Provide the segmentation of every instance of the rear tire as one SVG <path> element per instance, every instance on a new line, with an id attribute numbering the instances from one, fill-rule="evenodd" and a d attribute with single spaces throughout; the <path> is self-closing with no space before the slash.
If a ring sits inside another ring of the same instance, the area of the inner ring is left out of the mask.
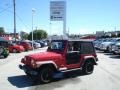
<path id="1" fill-rule="evenodd" d="M 93 62 L 89 61 L 85 62 L 85 64 L 83 66 L 83 70 L 82 68 L 83 73 L 87 75 L 93 73 L 94 67 L 94 66 Z"/>

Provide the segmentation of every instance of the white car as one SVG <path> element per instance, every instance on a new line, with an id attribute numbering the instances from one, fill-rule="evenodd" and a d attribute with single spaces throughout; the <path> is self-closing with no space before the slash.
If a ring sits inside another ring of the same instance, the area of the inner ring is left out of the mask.
<path id="1" fill-rule="evenodd" d="M 120 42 L 117 43 L 113 46 L 112 50 L 114 54 L 120 54 Z"/>

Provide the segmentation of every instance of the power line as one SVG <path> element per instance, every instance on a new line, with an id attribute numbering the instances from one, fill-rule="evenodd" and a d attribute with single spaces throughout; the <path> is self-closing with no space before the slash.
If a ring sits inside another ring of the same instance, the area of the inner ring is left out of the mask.
<path id="1" fill-rule="evenodd" d="M 2 13 L 6 11 L 12 7 L 14 6 L 10 6 L 6 8 L 4 9 L 5 8 L 1 8 L 4 10 L 0 11 L 0 13 Z"/>
<path id="2" fill-rule="evenodd" d="M 23 25 L 28 29 L 31 29 L 24 23 L 23 19 L 20 18 L 20 15 L 19 17 L 16 13 L 16 15 Z"/>
<path id="3" fill-rule="evenodd" d="M 16 15 L 19 20 L 19 22 L 20 20 L 22 24 L 28 29 L 31 29 L 27 26 L 29 25 L 26 25 L 21 17 L 16 13 Z M 13 11 L 11 11 L 7 9 L 4 11 L 6 11 L 13 14 Z"/>

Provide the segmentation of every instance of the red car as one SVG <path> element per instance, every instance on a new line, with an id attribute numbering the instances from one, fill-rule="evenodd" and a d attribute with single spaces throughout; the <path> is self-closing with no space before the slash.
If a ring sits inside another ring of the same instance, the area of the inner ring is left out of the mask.
<path id="1" fill-rule="evenodd" d="M 15 53 L 20 52 L 18 53 L 23 52 L 25 51 L 25 50 L 23 46 L 15 44 L 11 44 L 8 49 L 9 49 L 9 52 Z"/>
<path id="2" fill-rule="evenodd" d="M 4 47 L 8 48 L 9 52 L 15 53 L 19 52 L 23 52 L 24 50 L 23 46 L 11 43 L 8 41 L 0 41 L 0 46 L 4 46 Z"/>
<path id="3" fill-rule="evenodd" d="M 44 83 L 48 83 L 49 82 L 54 78 L 60 75 L 60 73 L 66 73 L 72 71 L 76 70 L 80 70 L 85 74 L 90 74 L 92 73 L 94 69 L 94 65 L 97 65 L 97 61 L 98 61 L 96 53 L 92 41 L 79 40 L 53 40 L 48 48 L 47 52 L 43 52 L 35 54 L 25 56 L 21 61 L 24 65 L 19 65 L 19 68 L 23 70 L 24 70 L 27 75 L 39 77 L 38 78 L 37 80 L 39 80 Z M 64 75 L 66 74 L 62 74 Z"/>
<path id="4" fill-rule="evenodd" d="M 31 45 L 29 45 L 31 44 L 25 41 L 16 41 L 17 44 L 23 46 L 25 50 L 25 51 L 32 50 L 33 49 Z"/>

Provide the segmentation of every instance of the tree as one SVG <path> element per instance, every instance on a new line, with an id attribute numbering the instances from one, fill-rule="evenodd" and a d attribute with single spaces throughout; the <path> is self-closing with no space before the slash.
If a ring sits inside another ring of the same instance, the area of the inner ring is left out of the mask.
<path id="1" fill-rule="evenodd" d="M 33 33 L 33 40 L 38 40 L 42 39 L 47 38 L 47 32 L 43 30 L 37 29 L 39 30 L 34 30 Z M 32 40 L 32 32 L 30 32 L 29 36 L 28 34 L 28 39 L 31 40 Z"/>
<path id="2" fill-rule="evenodd" d="M 20 32 L 21 39 L 24 39 L 22 40 L 27 39 L 28 39 L 28 33 L 27 33 L 23 31 Z"/>
<path id="3" fill-rule="evenodd" d="M 4 27 L 0 27 L 0 34 L 4 34 L 5 32 Z"/>
<path id="4" fill-rule="evenodd" d="M 113 38 L 118 37 L 114 34 L 112 34 L 111 37 Z"/>

